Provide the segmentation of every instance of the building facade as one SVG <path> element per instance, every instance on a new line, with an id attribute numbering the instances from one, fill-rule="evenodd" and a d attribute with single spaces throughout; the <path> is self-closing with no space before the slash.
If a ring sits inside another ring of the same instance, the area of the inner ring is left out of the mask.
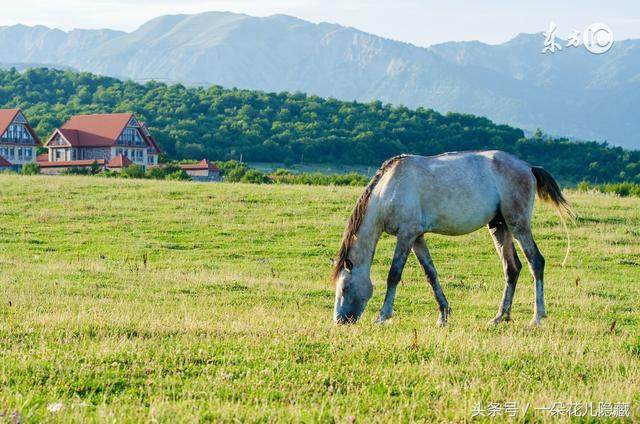
<path id="1" fill-rule="evenodd" d="M 135 163 L 146 168 L 157 165 L 160 150 L 145 124 L 141 122 L 131 113 L 79 115 L 73 117 L 53 132 L 45 144 L 48 151 L 47 162 L 39 162 L 42 168 L 60 168 L 56 163 L 64 162 L 66 166 L 86 166 L 87 160 L 90 164 L 95 161 L 106 164 L 120 156 L 127 159 L 126 164 Z"/>
<path id="2" fill-rule="evenodd" d="M 221 176 L 220 169 L 213 163 L 206 159 L 204 159 L 198 163 L 192 164 L 181 164 L 180 168 L 195 181 L 212 182 L 217 182 L 221 181 Z"/>
<path id="3" fill-rule="evenodd" d="M 40 145 L 40 141 L 21 110 L 17 109 L 0 109 L 0 155 L 3 159 L 4 168 L 7 168 L 6 163 L 10 164 L 10 168 L 16 170 L 20 170 L 24 164 L 34 162 L 37 154 L 37 149 Z"/>

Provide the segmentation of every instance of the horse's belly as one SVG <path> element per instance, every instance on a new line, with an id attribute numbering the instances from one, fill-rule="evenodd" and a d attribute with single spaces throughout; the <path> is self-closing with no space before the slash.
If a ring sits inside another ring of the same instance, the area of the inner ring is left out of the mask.
<path id="1" fill-rule="evenodd" d="M 455 202 L 455 199 L 441 203 L 435 207 L 431 206 L 429 213 L 426 214 L 425 225 L 426 232 L 430 232 L 447 235 L 461 235 L 470 233 L 481 228 L 494 218 L 498 211 L 498 206 L 499 202 L 492 195 L 490 199 L 468 199 L 468 201 Z"/>
<path id="2" fill-rule="evenodd" d="M 428 232 L 446 235 L 456 236 L 461 235 L 468 234 L 477 230 L 481 228 L 487 224 L 491 219 L 490 217 L 488 220 L 481 220 L 462 222 L 449 222 L 439 223 L 431 228 L 426 230 Z"/>

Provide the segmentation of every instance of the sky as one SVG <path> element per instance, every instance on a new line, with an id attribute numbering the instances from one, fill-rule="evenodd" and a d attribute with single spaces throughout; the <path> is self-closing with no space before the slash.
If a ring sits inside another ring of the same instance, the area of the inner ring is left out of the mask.
<path id="1" fill-rule="evenodd" d="M 560 2 L 549 0 L 524 1 L 494 0 L 262 0 L 255 1 L 245 0 L 23 0 L 17 1 L 1 0 L 3 4 L 0 25 L 26 24 L 35 25 L 39 24 L 66 30 L 77 28 L 107 28 L 132 31 L 150 19 L 161 15 L 210 11 L 231 11 L 257 16 L 284 14 L 295 16 L 313 22 L 329 22 L 353 27 L 381 36 L 422 46 L 448 41 L 477 40 L 492 44 L 505 42 L 522 32 L 533 33 L 545 31 L 552 20 L 558 27 L 558 35 L 564 38 L 574 29 L 581 30 L 595 22 L 605 23 L 612 29 L 615 39 L 640 38 L 640 0 L 611 1 L 605 2 L 590 0 Z"/>

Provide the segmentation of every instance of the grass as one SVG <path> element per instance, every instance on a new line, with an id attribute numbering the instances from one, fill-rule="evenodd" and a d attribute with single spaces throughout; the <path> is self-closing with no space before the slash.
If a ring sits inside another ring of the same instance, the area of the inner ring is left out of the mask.
<path id="1" fill-rule="evenodd" d="M 384 295 L 384 280 L 393 250 L 393 238 L 382 238 L 373 270 L 376 292 L 360 324 L 336 327 L 332 323 L 333 292 L 327 278 L 342 229 L 361 188 L 203 184 L 162 181 L 108 180 L 89 177 L 4 176 L 0 176 L 0 419 L 57 422 L 126 422 L 315 421 L 329 422 L 468 421 L 475 403 L 516 401 L 521 405 L 520 420 L 538 421 L 551 419 L 548 413 L 533 410 L 560 401 L 631 403 L 631 421 L 638 421 L 640 396 L 640 199 L 593 194 L 569 194 L 580 219 L 571 229 L 573 251 L 565 268 L 560 267 L 566 245 L 562 227 L 551 209 L 537 202 L 533 231 L 547 260 L 546 297 L 549 317 L 539 329 L 526 326 L 532 314 L 533 288 L 530 276 L 523 270 L 513 310 L 514 321 L 493 329 L 484 326 L 495 314 L 503 286 L 501 268 L 486 230 L 462 237 L 427 236 L 428 242 L 454 313 L 447 328 L 436 328 L 437 306 L 414 257 L 409 260 L 397 297 L 395 318 L 386 326 L 371 324 Z M 531 405 L 525 417 L 522 406 Z"/>

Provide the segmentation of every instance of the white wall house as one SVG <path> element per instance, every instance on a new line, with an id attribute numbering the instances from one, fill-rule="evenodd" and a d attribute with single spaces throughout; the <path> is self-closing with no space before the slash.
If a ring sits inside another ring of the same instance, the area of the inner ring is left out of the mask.
<path id="1" fill-rule="evenodd" d="M 24 164 L 34 162 L 36 158 L 37 151 L 40 141 L 21 110 L 17 109 L 0 109 L 0 156 L 6 161 L 10 163 L 12 168 L 19 170 Z"/>
<path id="2" fill-rule="evenodd" d="M 45 144 L 48 151 L 48 162 L 40 162 L 41 167 L 60 168 L 62 162 L 72 166 L 86 166 L 87 161 L 103 161 L 107 163 L 120 156 L 128 159 L 127 163 L 131 162 L 145 167 L 157 165 L 157 160 L 160 150 L 145 124 L 141 122 L 131 113 L 79 115 L 73 117 L 53 132 Z"/>

